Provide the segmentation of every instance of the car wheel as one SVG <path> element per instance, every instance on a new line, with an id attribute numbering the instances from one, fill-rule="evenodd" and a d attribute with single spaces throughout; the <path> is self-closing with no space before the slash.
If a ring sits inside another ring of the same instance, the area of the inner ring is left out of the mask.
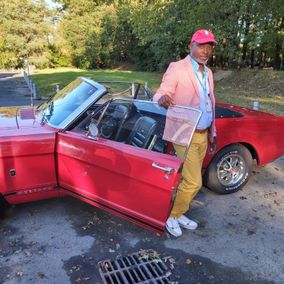
<path id="1" fill-rule="evenodd" d="M 227 147 L 218 152 L 211 162 L 205 174 L 204 181 L 205 185 L 211 190 L 217 193 L 223 194 L 227 194 L 235 192 L 242 188 L 246 183 L 251 175 L 252 167 L 252 156 L 249 150 L 244 146 L 240 144 L 235 144 Z"/>

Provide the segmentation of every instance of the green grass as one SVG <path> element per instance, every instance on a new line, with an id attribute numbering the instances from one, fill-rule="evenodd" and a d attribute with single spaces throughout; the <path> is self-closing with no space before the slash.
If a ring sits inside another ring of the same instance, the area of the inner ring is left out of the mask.
<path id="1" fill-rule="evenodd" d="M 76 78 L 80 76 L 90 78 L 96 81 L 118 81 L 135 82 L 144 84 L 146 82 L 148 83 L 148 87 L 152 90 L 157 89 L 160 83 L 162 74 L 158 73 L 146 72 L 128 71 L 124 71 L 115 69 L 111 70 L 84 70 L 72 68 L 60 68 L 56 69 L 49 69 L 41 70 L 36 73 L 31 75 L 32 80 L 36 84 L 38 93 L 42 96 L 47 97 L 54 94 L 56 89 L 56 85 L 59 84 L 61 89 L 64 87 Z"/>
<path id="2" fill-rule="evenodd" d="M 224 90 L 221 92 L 217 92 L 216 95 L 217 100 L 234 105 L 237 105 L 245 107 L 252 107 L 254 101 L 258 101 L 260 104 L 259 110 L 276 114 L 284 116 L 284 96 L 262 93 L 252 92 L 248 92 L 232 90 Z"/>
<path id="3" fill-rule="evenodd" d="M 223 80 L 215 83 L 215 90 L 216 98 L 221 101 L 231 104 L 247 107 L 251 107 L 254 101 L 258 101 L 260 104 L 260 110 L 284 116 L 284 72 L 281 72 L 269 70 L 252 70 L 247 69 L 233 72 L 231 76 Z"/>
<path id="4" fill-rule="evenodd" d="M 260 110 L 265 111 L 284 116 L 284 72 L 279 72 L 268 70 L 264 71 L 254 70 L 243 70 L 239 71 L 234 71 L 231 76 L 215 83 L 215 93 L 218 100 L 235 105 L 247 107 L 251 107 L 254 101 L 260 101 Z M 38 92 L 41 96 L 47 97 L 55 94 L 56 83 L 62 88 L 79 76 L 91 78 L 97 81 L 122 81 L 143 83 L 147 82 L 150 89 L 155 92 L 161 81 L 162 73 L 147 72 L 127 71 L 117 69 L 109 70 L 83 70 L 72 68 L 58 68 L 52 69 L 41 70 L 31 75 L 32 79 L 36 84 Z"/>

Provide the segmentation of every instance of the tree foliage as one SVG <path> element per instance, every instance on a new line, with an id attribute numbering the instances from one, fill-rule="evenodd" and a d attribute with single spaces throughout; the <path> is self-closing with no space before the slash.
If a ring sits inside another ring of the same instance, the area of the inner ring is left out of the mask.
<path id="1" fill-rule="evenodd" d="M 188 51 L 188 43 L 192 34 L 196 29 L 205 28 L 213 31 L 216 35 L 218 42 L 213 63 L 223 67 L 262 66 L 266 65 L 273 66 L 277 69 L 283 69 L 283 39 L 284 29 L 283 25 L 284 5 L 281 5 L 281 0 L 219 0 L 215 1 L 207 0 L 151 0 L 146 1 L 138 0 L 125 0 L 99 1 L 83 0 L 84 9 L 79 12 L 75 0 L 62 1 L 66 10 L 66 15 L 61 22 L 67 42 L 71 45 L 74 52 L 73 61 L 77 66 L 98 67 L 108 66 L 118 61 L 133 63 L 140 69 L 151 70 L 162 70 L 170 61 L 182 58 Z M 74 30 L 72 35 L 66 31 L 70 31 L 68 27 Z M 84 22 L 85 26 L 79 25 L 80 21 Z"/>
<path id="2" fill-rule="evenodd" d="M 22 64 L 25 59 L 29 60 L 30 63 L 42 67 L 49 65 L 50 55 L 48 47 L 48 38 L 51 34 L 50 30 L 50 26 L 48 23 L 49 12 L 43 0 L 34 1 L 24 0 L 2 0 L 0 7 L 0 67 L 16 67 Z"/>
<path id="3" fill-rule="evenodd" d="M 216 36 L 218 43 L 215 49 L 215 55 L 211 64 L 225 68 L 249 66 L 253 68 L 257 66 L 273 66 L 276 70 L 284 69 L 284 9 L 283 0 L 140 0 L 61 0 L 53 1 L 62 4 L 55 13 L 49 12 L 49 19 L 55 19 L 48 29 L 47 12 L 43 2 L 39 0 L 6 0 L 0 9 L 1 16 L 0 35 L 0 65 L 19 63 L 19 57 L 39 58 L 44 57 L 52 66 L 73 64 L 78 67 L 87 68 L 109 67 L 122 63 L 130 63 L 142 70 L 163 70 L 169 62 L 184 57 L 188 52 L 188 43 L 194 31 L 200 28 L 205 28 L 213 31 Z M 46 41 L 47 35 L 51 35 L 49 42 Z"/>

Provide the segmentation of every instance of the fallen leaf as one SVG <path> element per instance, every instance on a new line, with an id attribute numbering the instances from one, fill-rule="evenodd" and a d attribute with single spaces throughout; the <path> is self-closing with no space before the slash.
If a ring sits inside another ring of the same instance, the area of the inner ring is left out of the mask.
<path id="1" fill-rule="evenodd" d="M 192 262 L 192 260 L 190 259 L 186 259 L 186 264 L 191 264 Z"/>
<path id="2" fill-rule="evenodd" d="M 167 271 L 165 275 L 167 277 L 168 277 L 173 274 L 172 273 L 171 271 Z"/>
<path id="3" fill-rule="evenodd" d="M 32 254 L 29 250 L 25 250 L 24 252 L 26 256 L 31 257 L 32 255 Z"/>
<path id="4" fill-rule="evenodd" d="M 45 277 L 45 274 L 42 272 L 38 272 L 37 274 L 41 279 Z"/>
<path id="5" fill-rule="evenodd" d="M 250 228 L 248 228 L 247 233 L 249 235 L 257 234 L 256 233 L 257 229 L 254 227 Z"/>
<path id="6" fill-rule="evenodd" d="M 17 273 L 16 271 L 16 276 L 21 277 L 23 276 L 23 272 L 22 271 L 18 271 Z"/>

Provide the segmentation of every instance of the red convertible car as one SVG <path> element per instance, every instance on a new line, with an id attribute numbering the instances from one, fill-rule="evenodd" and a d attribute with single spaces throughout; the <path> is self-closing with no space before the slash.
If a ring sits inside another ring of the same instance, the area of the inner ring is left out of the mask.
<path id="1" fill-rule="evenodd" d="M 0 209 L 4 210 L 8 205 L 62 196 L 70 195 L 157 232 L 163 232 L 177 189 L 184 160 L 176 157 L 171 143 L 182 140 L 189 145 L 200 116 L 200 111 L 192 108 L 179 106 L 166 110 L 150 100 L 145 92 L 140 92 L 137 88 L 129 93 L 130 98 L 126 98 L 126 94 L 110 95 L 108 88 L 101 84 L 85 78 L 78 78 L 58 93 L 51 99 L 35 109 L 3 108 L 0 112 L 0 160 Z M 265 113 L 218 103 L 216 108 L 217 122 L 217 152 L 213 155 L 208 153 L 204 163 L 204 182 L 207 187 L 218 193 L 229 193 L 237 191 L 244 186 L 250 176 L 254 159 L 260 165 L 273 161 L 284 153 L 284 118 Z"/>

